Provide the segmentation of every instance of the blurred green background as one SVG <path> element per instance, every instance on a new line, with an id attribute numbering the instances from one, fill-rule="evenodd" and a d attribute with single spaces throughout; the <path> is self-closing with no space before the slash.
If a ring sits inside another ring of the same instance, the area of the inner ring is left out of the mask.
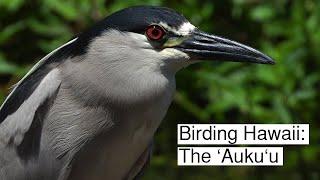
<path id="1" fill-rule="evenodd" d="M 118 10 L 129 6 L 145 4 L 171 7 L 182 13 L 194 24 L 203 30 L 236 40 L 259 49 L 274 58 L 278 64 L 274 66 L 234 63 L 205 63 L 197 64 L 183 70 L 177 74 L 177 93 L 166 118 L 159 129 L 155 137 L 156 141 L 151 166 L 146 173 L 144 179 L 162 180 L 167 179 L 205 180 L 212 179 L 320 179 L 320 92 L 320 1 L 306 0 L 218 0 L 214 1 L 206 0 L 138 0 L 134 1 L 102 0 L 0 0 L 0 97 L 2 101 L 8 93 L 9 87 L 18 81 L 32 66 L 39 59 L 100 19 Z M 176 156 L 176 123 L 310 123 L 310 146 L 286 146 L 284 154 L 284 167 L 177 167 Z"/>

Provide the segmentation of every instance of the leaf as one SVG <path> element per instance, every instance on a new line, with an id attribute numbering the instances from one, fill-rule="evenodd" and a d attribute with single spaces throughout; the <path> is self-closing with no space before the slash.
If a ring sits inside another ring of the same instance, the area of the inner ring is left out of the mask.
<path id="1" fill-rule="evenodd" d="M 4 55 L 0 54 L 0 74 L 15 74 L 16 72 L 16 70 L 17 72 L 19 68 L 15 65 L 10 63 L 5 59 Z"/>
<path id="2" fill-rule="evenodd" d="M 258 21 L 264 21 L 272 19 L 274 17 L 275 13 L 272 7 L 270 7 L 266 5 L 262 5 L 260 6 L 259 6 L 255 8 L 251 11 L 251 15 L 250 13 L 252 19 Z"/>
<path id="3" fill-rule="evenodd" d="M 76 4 L 75 4 L 71 1 L 52 0 L 45 0 L 44 3 L 44 5 L 49 7 L 55 11 L 66 19 L 69 20 L 73 20 L 77 19 L 79 14 L 80 14 L 77 9 Z"/>
<path id="4" fill-rule="evenodd" d="M 3 28 L 0 34 L 0 45 L 3 44 L 10 38 L 15 34 L 23 29 L 25 24 L 23 23 L 25 22 L 19 21 L 21 22 L 17 22 L 13 24 L 7 26 Z"/>
<path id="5" fill-rule="evenodd" d="M 0 0 L 0 7 L 4 7 L 11 12 L 14 12 L 18 10 L 25 2 L 24 0 Z"/>

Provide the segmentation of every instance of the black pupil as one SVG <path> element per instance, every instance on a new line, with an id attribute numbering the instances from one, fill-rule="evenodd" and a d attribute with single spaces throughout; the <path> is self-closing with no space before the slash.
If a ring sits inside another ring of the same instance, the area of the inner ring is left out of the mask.
<path id="1" fill-rule="evenodd" d="M 155 27 L 152 32 L 152 34 L 154 37 L 158 37 L 160 34 L 161 33 L 160 30 Z"/>

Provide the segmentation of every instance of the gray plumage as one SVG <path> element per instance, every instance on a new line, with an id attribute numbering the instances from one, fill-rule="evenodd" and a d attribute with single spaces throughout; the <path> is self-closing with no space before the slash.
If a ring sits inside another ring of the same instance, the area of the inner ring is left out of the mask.
<path id="1" fill-rule="evenodd" d="M 106 32 L 105 37 L 92 42 L 89 52 L 85 57 L 81 56 L 69 59 L 48 73 L 29 99 L 37 101 L 39 97 L 41 101 L 28 103 L 26 107 L 31 107 L 17 114 L 22 117 L 26 115 L 31 116 L 37 107 L 45 99 L 40 95 L 44 92 L 57 92 L 54 102 L 49 109 L 43 122 L 41 142 L 39 156 L 40 161 L 43 157 L 55 157 L 41 166 L 59 169 L 53 179 L 58 176 L 65 176 L 61 174 L 61 169 L 68 170 L 70 163 L 79 163 L 76 168 L 79 173 L 73 173 L 76 179 L 83 176 L 80 172 L 92 172 L 93 176 L 101 177 L 101 173 L 106 173 L 105 177 L 112 179 L 123 179 L 119 174 L 125 175 L 151 141 L 154 132 L 163 118 L 171 100 L 174 89 L 174 72 L 162 74 L 159 65 L 143 67 L 143 63 L 149 59 L 131 59 L 127 62 L 120 59 L 113 59 L 109 57 L 118 57 L 108 52 L 115 52 L 119 55 L 120 51 L 111 50 L 121 48 L 112 43 L 113 39 L 108 37 L 117 37 L 117 42 L 123 38 L 126 42 L 118 44 L 122 46 L 127 43 L 126 48 L 137 43 L 133 40 L 127 42 L 128 35 L 116 31 Z M 23 128 L 23 132 L 30 126 L 33 117 L 29 117 L 22 122 L 19 116 L 12 120 L 10 116 L 1 124 L 10 123 L 17 128 Z M 34 165 L 32 163 L 24 167 L 28 173 Z M 146 73 L 151 74 L 142 81 L 138 79 Z M 1 128 L 3 134 L 5 129 L 12 132 L 13 127 Z M 87 143 L 87 147 L 81 151 L 89 151 L 82 154 L 79 150 Z M 128 55 L 128 49 L 124 49 L 122 57 Z M 83 160 L 74 159 L 77 153 Z M 136 62 L 136 67 L 131 65 L 132 60 Z M 87 59 L 81 62 L 82 57 Z M 97 160 L 93 154 L 98 155 Z M 104 51 L 105 47 L 110 51 Z M 67 166 L 61 168 L 61 164 Z M 113 167 L 118 164 L 118 168 Z"/>
<path id="2" fill-rule="evenodd" d="M 0 113 L 0 179 L 10 180 L 57 179 L 79 180 L 84 179 L 132 179 L 140 175 L 147 163 L 151 153 L 152 138 L 161 121 L 164 117 L 171 102 L 175 89 L 175 73 L 182 68 L 201 59 L 199 55 L 204 58 L 220 58 L 219 50 L 223 52 L 227 50 L 234 51 L 238 58 L 252 62 L 265 63 L 273 63 L 270 58 L 255 50 L 235 42 L 201 33 L 182 16 L 167 8 L 141 6 L 123 10 L 102 21 L 88 31 L 58 49 L 44 58 L 18 83 L 1 108 Z M 192 51 L 189 40 L 201 42 L 191 46 L 201 48 L 205 46 L 205 51 Z M 150 27 L 155 28 L 163 28 L 163 32 L 159 29 L 153 35 L 144 30 Z M 170 32 L 164 36 L 159 41 L 151 38 L 157 38 L 159 33 Z M 227 58 L 234 58 L 228 51 L 223 57 Z M 144 17 L 150 15 L 150 19 Z M 212 42 L 216 42 L 213 48 Z"/>

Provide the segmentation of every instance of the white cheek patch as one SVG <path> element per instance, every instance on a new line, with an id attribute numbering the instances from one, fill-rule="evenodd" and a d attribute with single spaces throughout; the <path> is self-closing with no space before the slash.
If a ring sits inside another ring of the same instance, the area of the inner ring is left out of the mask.
<path id="1" fill-rule="evenodd" d="M 190 23 L 188 22 L 183 23 L 180 27 L 176 29 L 177 28 L 174 28 L 170 27 L 167 23 L 161 22 L 158 24 L 162 26 L 169 31 L 171 31 L 178 35 L 185 36 L 190 34 L 196 27 Z"/>
<path id="2" fill-rule="evenodd" d="M 172 48 L 167 48 L 165 49 L 161 51 L 160 50 L 160 55 L 164 57 L 166 59 L 190 59 L 189 55 L 179 50 Z"/>

